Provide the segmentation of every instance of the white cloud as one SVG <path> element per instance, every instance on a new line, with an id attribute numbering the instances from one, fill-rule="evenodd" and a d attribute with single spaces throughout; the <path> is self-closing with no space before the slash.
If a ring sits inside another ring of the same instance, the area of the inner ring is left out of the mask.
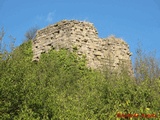
<path id="1" fill-rule="evenodd" d="M 55 17 L 55 12 L 49 12 L 49 13 L 45 15 L 46 14 L 42 14 L 36 15 L 35 20 L 35 24 L 40 24 L 42 23 L 47 24 L 51 24 L 53 21 L 54 15 Z"/>
<path id="2" fill-rule="evenodd" d="M 53 19 L 55 12 L 49 12 L 47 16 L 46 21 L 50 23 L 51 21 L 52 23 Z"/>

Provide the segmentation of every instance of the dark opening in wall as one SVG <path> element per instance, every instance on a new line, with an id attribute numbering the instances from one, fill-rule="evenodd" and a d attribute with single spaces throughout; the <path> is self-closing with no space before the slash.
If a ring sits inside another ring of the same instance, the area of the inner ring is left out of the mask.
<path id="1" fill-rule="evenodd" d="M 53 44 L 50 43 L 46 46 L 51 46 Z"/>
<path id="2" fill-rule="evenodd" d="M 59 34 L 60 33 L 59 29 L 58 31 L 55 31 L 55 33 Z"/>
<path id="3" fill-rule="evenodd" d="M 54 27 L 57 27 L 58 25 L 59 24 L 55 24 Z"/>
<path id="4" fill-rule="evenodd" d="M 43 51 L 42 53 L 41 51 L 41 54 L 45 54 L 46 52 L 47 51 Z"/>

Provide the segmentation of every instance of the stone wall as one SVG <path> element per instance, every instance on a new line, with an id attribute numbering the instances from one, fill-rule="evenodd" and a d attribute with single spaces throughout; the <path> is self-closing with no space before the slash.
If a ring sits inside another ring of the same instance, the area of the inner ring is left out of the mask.
<path id="1" fill-rule="evenodd" d="M 121 39 L 111 36 L 107 38 L 102 39 L 98 37 L 98 33 L 92 23 L 86 22 L 82 22 L 74 20 L 64 20 L 52 25 L 51 25 L 43 29 L 37 31 L 36 37 L 33 41 L 33 52 L 34 56 L 33 57 L 33 61 L 38 61 L 40 58 L 41 53 L 45 53 L 52 49 L 58 50 L 62 48 L 65 48 L 71 51 L 73 51 L 73 49 L 77 48 L 77 53 L 79 56 L 86 55 L 87 62 L 87 66 L 94 69 L 102 68 L 104 66 L 109 66 L 114 69 L 117 69 L 120 65 L 125 64 L 128 68 L 131 73 L 132 71 L 132 67 L 130 57 L 131 55 L 128 44 Z"/>

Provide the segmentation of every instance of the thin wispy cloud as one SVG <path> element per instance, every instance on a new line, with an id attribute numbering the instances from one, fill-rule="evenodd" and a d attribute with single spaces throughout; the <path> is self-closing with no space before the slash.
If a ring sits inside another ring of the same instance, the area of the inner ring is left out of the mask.
<path id="1" fill-rule="evenodd" d="M 36 14 L 35 21 L 36 24 L 41 23 L 49 24 L 53 22 L 53 19 L 55 15 L 55 12 L 50 12 L 45 15 L 43 14 L 39 15 L 41 14 L 37 15 Z"/>
<path id="2" fill-rule="evenodd" d="M 55 12 L 49 12 L 47 16 L 46 21 L 50 23 L 51 21 L 52 23 L 53 19 Z"/>

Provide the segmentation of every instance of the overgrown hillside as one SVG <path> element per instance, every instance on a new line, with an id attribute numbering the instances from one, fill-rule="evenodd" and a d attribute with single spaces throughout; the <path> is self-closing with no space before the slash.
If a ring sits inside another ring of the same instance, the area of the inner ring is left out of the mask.
<path id="1" fill-rule="evenodd" d="M 1 55 L 0 64 L 0 119 L 5 120 L 114 120 L 118 120 L 122 119 L 123 115 L 121 114 L 127 115 L 132 114 L 134 118 L 139 113 L 137 120 L 142 120 L 148 117 L 151 117 L 158 120 L 160 119 L 160 81 L 157 77 L 151 82 L 146 78 L 137 83 L 135 79 L 131 78 L 124 73 L 118 76 L 110 73 L 107 69 L 103 72 L 101 72 L 89 69 L 85 66 L 85 57 L 79 58 L 75 53 L 71 53 L 66 50 L 62 50 L 58 51 L 52 50 L 47 54 L 42 54 L 39 62 L 32 62 L 32 50 L 31 41 L 28 41 L 15 49 L 12 53 L 7 53 L 3 52 Z"/>

